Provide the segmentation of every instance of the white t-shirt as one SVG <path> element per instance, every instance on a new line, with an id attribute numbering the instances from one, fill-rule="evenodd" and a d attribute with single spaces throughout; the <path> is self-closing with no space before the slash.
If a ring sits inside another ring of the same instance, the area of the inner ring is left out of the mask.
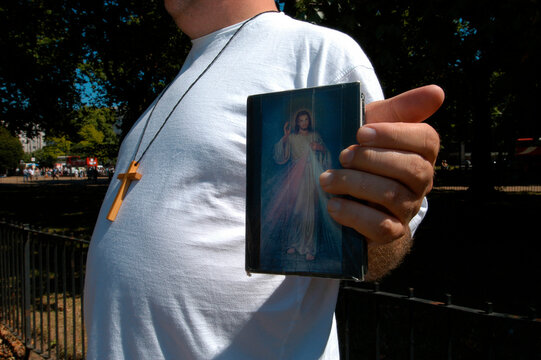
<path id="1" fill-rule="evenodd" d="M 246 25 L 210 69 L 184 98 L 142 160 L 139 169 L 142 179 L 132 183 L 114 223 L 105 218 L 121 183 L 115 177 L 105 198 L 89 249 L 85 290 L 85 318 L 89 338 L 88 359 L 298 359 L 338 358 L 338 345 L 333 316 L 339 284 L 337 280 L 255 274 L 249 277 L 244 270 L 245 226 L 246 98 L 253 94 L 354 81 L 360 81 L 369 101 L 383 98 L 382 92 L 369 60 L 353 40 L 341 33 L 294 20 L 283 14 L 269 13 L 261 16 Z M 238 24 L 197 39 L 179 74 L 156 108 L 144 135 L 139 156 L 184 91 L 208 65 L 240 25 Z M 124 173 L 132 159 L 150 110 L 147 110 L 129 132 L 121 146 L 116 173 Z"/>

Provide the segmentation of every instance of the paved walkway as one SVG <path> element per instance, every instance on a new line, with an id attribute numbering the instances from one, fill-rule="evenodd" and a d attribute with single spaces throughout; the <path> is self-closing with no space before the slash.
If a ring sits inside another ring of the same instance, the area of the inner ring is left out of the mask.
<path id="1" fill-rule="evenodd" d="M 494 188 L 498 191 L 507 192 L 524 192 L 541 193 L 541 185 L 513 185 L 509 186 L 497 186 Z M 436 186 L 432 189 L 436 190 L 453 191 L 465 191 L 470 188 L 467 186 Z"/>
<path id="2" fill-rule="evenodd" d="M 0 184 L 12 184 L 25 185 L 48 184 L 93 184 L 96 183 L 86 177 L 81 178 L 71 177 L 59 177 L 58 179 L 54 179 L 50 177 L 43 177 L 45 176 L 36 177 L 32 180 L 24 181 L 23 176 L 10 176 L 8 177 L 0 177 Z M 98 184 L 108 184 L 110 180 L 106 177 L 99 177 L 97 181 Z"/>
<path id="3" fill-rule="evenodd" d="M 60 184 L 79 183 L 83 182 L 86 184 L 92 184 L 92 182 L 85 177 L 81 178 L 71 177 L 61 177 L 58 179 L 53 179 L 49 177 L 40 176 L 30 181 L 23 181 L 23 176 L 11 176 L 9 177 L 0 177 L 0 184 L 26 184 L 30 185 L 33 184 L 52 184 L 56 183 Z M 541 193 L 541 184 L 537 185 L 497 186 L 495 190 L 507 192 L 528 192 Z M 461 191 L 465 191 L 468 190 L 469 186 L 455 186 L 451 185 L 449 186 L 435 186 L 433 190 Z M 108 184 L 110 180 L 106 177 L 99 177 L 97 181 L 98 184 Z"/>

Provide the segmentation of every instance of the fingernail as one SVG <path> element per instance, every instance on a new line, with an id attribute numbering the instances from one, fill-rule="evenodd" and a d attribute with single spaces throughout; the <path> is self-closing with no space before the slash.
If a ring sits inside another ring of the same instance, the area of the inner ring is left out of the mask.
<path id="1" fill-rule="evenodd" d="M 364 126 L 362 127 L 361 127 L 358 133 L 358 141 L 361 145 L 370 143 L 375 139 L 376 135 L 376 130 L 370 127 Z"/>
<path id="2" fill-rule="evenodd" d="M 341 153 L 340 156 L 340 162 L 345 166 L 349 164 L 353 161 L 354 153 L 353 151 L 348 149 L 344 149 Z"/>
<path id="3" fill-rule="evenodd" d="M 332 172 L 328 171 L 325 171 L 325 172 L 321 174 L 319 179 L 320 183 L 321 186 L 325 186 L 329 185 L 332 181 L 333 177 L 334 176 Z"/>
<path id="4" fill-rule="evenodd" d="M 327 207 L 329 212 L 336 212 L 340 210 L 341 206 L 341 202 L 335 198 L 333 198 L 328 201 L 328 205 Z"/>

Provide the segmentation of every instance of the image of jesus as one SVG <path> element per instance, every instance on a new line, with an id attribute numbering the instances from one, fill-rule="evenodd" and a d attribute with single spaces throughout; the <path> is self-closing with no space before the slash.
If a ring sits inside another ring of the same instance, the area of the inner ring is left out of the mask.
<path id="1" fill-rule="evenodd" d="M 281 202 L 282 209 L 277 211 L 286 211 L 289 216 L 287 230 L 282 235 L 286 237 L 287 249 L 287 254 L 298 254 L 304 256 L 307 261 L 314 261 L 318 250 L 318 241 L 321 236 L 318 226 L 318 218 L 325 214 L 319 211 L 322 204 L 322 196 L 326 197 L 320 188 L 318 179 L 320 174 L 331 167 L 331 157 L 321 137 L 313 128 L 312 118 L 310 112 L 306 110 L 297 111 L 293 125 L 288 121 L 283 126 L 283 137 L 274 145 L 274 161 L 278 164 L 287 166 L 287 174 L 281 187 L 279 198 L 285 197 L 286 201 Z"/>

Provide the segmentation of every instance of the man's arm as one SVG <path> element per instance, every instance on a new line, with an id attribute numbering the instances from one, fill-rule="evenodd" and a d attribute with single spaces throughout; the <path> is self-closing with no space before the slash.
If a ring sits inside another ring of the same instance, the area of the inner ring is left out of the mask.
<path id="1" fill-rule="evenodd" d="M 349 147 L 340 154 L 340 161 L 344 169 L 327 171 L 321 175 L 320 182 L 323 189 L 331 194 L 348 194 L 363 201 L 359 202 L 335 197 L 328 202 L 329 213 L 339 223 L 353 228 L 367 238 L 368 246 L 368 271 L 367 280 L 374 280 L 380 278 L 398 265 L 409 250 L 412 243 L 409 225 L 411 220 L 419 211 L 424 197 L 432 189 L 434 164 L 439 150 L 439 136 L 431 126 L 422 122 L 432 115 L 443 103 L 444 94 L 442 89 L 433 84 L 406 92 L 389 99 L 368 104 L 366 108 L 366 124 L 357 133 L 358 144 Z"/>

